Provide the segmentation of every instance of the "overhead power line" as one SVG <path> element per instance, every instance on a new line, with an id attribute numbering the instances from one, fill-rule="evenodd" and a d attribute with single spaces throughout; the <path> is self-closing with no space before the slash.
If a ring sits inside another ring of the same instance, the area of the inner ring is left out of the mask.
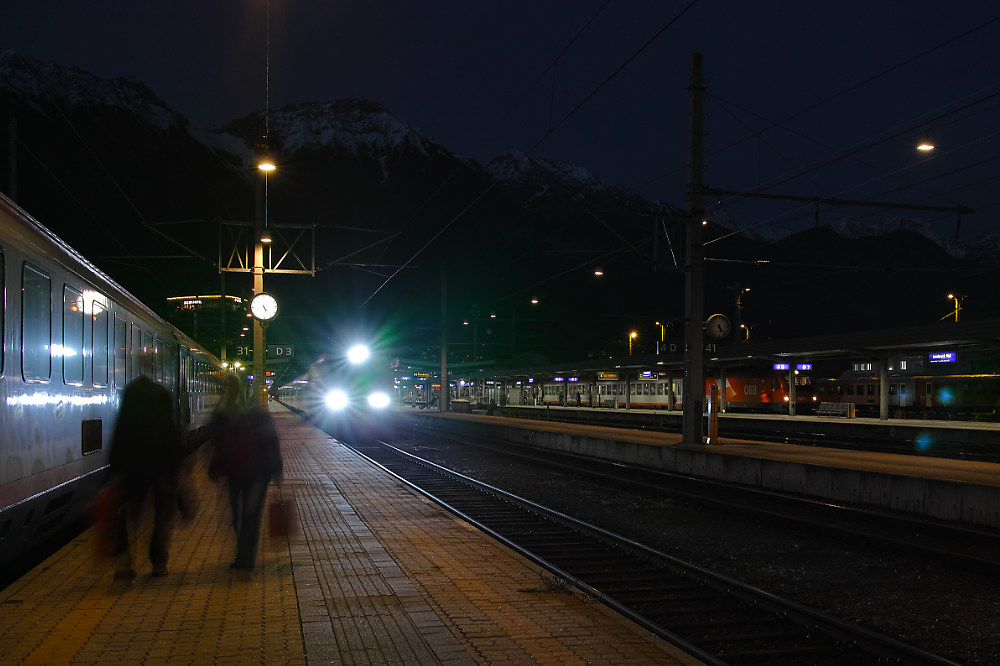
<path id="1" fill-rule="evenodd" d="M 700 1 L 692 0 L 685 7 L 665 24 L 618 67 L 589 93 L 585 96 L 555 124 L 550 126 L 546 134 L 533 144 L 524 152 L 524 156 L 530 156 L 532 152 L 542 145 L 546 139 L 556 131 L 578 111 L 584 106 L 641 54 Z M 362 306 L 366 304 L 407 266 L 449 228 L 459 220 L 477 203 L 498 184 L 494 181 L 468 205 L 451 220 L 395 272 L 380 285 L 375 290 L 364 302 Z M 421 205 L 426 206 L 430 198 Z"/>

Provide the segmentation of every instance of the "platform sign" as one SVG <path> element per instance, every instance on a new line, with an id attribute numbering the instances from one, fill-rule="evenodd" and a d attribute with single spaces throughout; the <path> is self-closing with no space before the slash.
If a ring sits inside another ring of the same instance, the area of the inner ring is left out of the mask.
<path id="1" fill-rule="evenodd" d="M 796 371 L 812 371 L 812 363 L 802 363 L 796 365 Z"/>
<path id="2" fill-rule="evenodd" d="M 788 371 L 791 369 L 791 365 L 788 363 L 773 363 L 773 370 L 780 371 Z"/>
<path id="3" fill-rule="evenodd" d="M 957 352 L 934 352 L 929 354 L 929 363 L 953 363 L 957 362 Z"/>
<path id="4" fill-rule="evenodd" d="M 267 345 L 266 357 L 271 359 L 282 358 L 290 358 L 294 357 L 294 345 Z M 254 351 L 252 346 L 246 345 L 237 345 L 235 348 L 235 356 L 246 358 L 252 357 Z"/>
<path id="5" fill-rule="evenodd" d="M 619 374 L 616 372 L 597 372 L 597 379 L 600 381 L 617 381 L 619 378 Z"/>
<path id="6" fill-rule="evenodd" d="M 641 371 L 638 377 L 639 380 L 658 380 L 659 376 L 657 372 L 651 371 Z"/>

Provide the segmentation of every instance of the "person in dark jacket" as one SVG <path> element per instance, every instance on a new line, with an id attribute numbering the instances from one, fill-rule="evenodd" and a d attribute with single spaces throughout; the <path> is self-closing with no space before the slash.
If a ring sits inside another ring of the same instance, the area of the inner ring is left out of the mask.
<path id="1" fill-rule="evenodd" d="M 223 476 L 227 479 L 233 523 L 237 538 L 237 552 L 232 567 L 237 569 L 252 570 L 254 566 L 268 485 L 272 479 L 280 480 L 283 468 L 277 431 L 269 414 L 264 408 L 249 404 L 245 397 L 241 381 L 234 375 L 227 375 L 224 380 L 222 398 L 208 427 L 208 435 L 214 442 L 215 452 L 209 468 L 209 475 L 214 481 Z"/>
<path id="2" fill-rule="evenodd" d="M 131 579 L 135 577 L 132 548 L 129 542 L 129 531 L 134 531 L 146 498 L 152 490 L 155 522 L 149 552 L 154 576 L 164 576 L 167 572 L 168 553 L 177 501 L 178 472 L 182 456 L 181 433 L 169 390 L 144 375 L 131 380 L 122 392 L 120 406 L 111 445 L 110 462 L 111 484 L 119 490 L 124 504 L 117 517 L 115 553 L 120 557 L 116 578 Z"/>

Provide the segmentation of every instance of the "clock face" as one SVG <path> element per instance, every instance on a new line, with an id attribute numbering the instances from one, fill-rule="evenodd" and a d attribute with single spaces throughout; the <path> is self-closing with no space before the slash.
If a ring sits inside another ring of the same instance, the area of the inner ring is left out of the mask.
<path id="1" fill-rule="evenodd" d="M 270 294 L 262 293 L 255 296 L 252 300 L 250 305 L 251 313 L 255 318 L 265 321 L 269 320 L 276 316 L 278 308 L 276 300 Z"/>
<path id="2" fill-rule="evenodd" d="M 727 337 L 730 332 L 730 321 L 725 315 L 719 314 L 711 315 L 707 320 L 705 329 L 707 334 L 714 339 L 721 339 Z"/>

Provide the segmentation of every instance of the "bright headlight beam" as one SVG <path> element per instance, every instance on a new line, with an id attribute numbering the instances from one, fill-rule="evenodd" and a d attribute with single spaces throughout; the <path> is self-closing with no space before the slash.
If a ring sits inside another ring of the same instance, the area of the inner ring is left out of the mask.
<path id="1" fill-rule="evenodd" d="M 345 392 L 338 390 L 330 390 L 325 397 L 325 402 L 328 408 L 335 411 L 341 410 L 347 407 L 349 402 L 348 396 Z"/>
<path id="2" fill-rule="evenodd" d="M 369 356 L 370 352 L 367 346 L 359 344 L 350 348 L 347 354 L 348 360 L 352 363 L 356 364 L 364 362 Z"/>
<path id="3" fill-rule="evenodd" d="M 380 392 L 369 394 L 368 398 L 368 402 L 370 406 L 376 409 L 381 409 L 390 405 L 390 399 L 387 394 Z"/>

